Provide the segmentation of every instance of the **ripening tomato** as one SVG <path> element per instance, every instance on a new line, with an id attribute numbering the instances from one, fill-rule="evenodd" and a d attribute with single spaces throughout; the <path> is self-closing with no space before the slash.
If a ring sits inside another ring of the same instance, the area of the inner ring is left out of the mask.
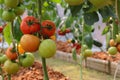
<path id="1" fill-rule="evenodd" d="M 41 23 L 42 27 L 42 29 L 40 33 L 44 36 L 50 37 L 50 36 L 54 35 L 56 30 L 56 26 L 54 22 L 50 20 L 46 20 Z"/>
<path id="2" fill-rule="evenodd" d="M 0 25 L 0 33 L 2 33 L 3 29 L 2 25 L 1 27 Z"/>
<path id="3" fill-rule="evenodd" d="M 25 51 L 19 43 L 18 46 L 18 50 L 19 54 L 24 54 L 25 52 Z"/>
<path id="4" fill-rule="evenodd" d="M 6 51 L 6 57 L 7 55 L 8 59 L 13 60 L 17 59 L 18 56 L 16 52 L 12 47 L 8 47 Z"/>
<path id="5" fill-rule="evenodd" d="M 40 39 L 36 36 L 29 34 L 25 34 L 21 37 L 20 42 L 20 43 L 23 49 L 27 52 L 34 52 L 38 50 L 40 42 Z"/>
<path id="6" fill-rule="evenodd" d="M 38 20 L 33 16 L 28 16 L 24 18 L 23 19 L 20 25 L 20 28 L 23 34 L 31 34 L 39 31 L 40 29 L 40 25 Z"/>
<path id="7" fill-rule="evenodd" d="M 110 46 L 115 46 L 116 44 L 115 40 L 113 39 L 111 39 L 109 43 Z"/>

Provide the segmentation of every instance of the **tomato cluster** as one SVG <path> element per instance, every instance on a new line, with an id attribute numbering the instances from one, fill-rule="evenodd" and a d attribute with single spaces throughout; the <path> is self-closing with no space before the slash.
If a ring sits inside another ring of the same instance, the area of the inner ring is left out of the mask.
<path id="1" fill-rule="evenodd" d="M 4 0 L 0 3 L 3 4 L 4 4 L 5 8 L 2 14 L 2 19 L 6 21 L 12 21 L 17 17 L 15 16 L 19 16 L 23 14 L 25 10 L 22 3 L 23 3 L 23 0 L 18 1 L 20 0 Z"/>
<path id="2" fill-rule="evenodd" d="M 120 52 L 120 34 L 118 34 L 117 36 L 116 34 L 116 39 L 111 39 L 109 42 L 110 48 L 109 46 L 108 52 L 110 55 L 114 55 L 118 53 L 116 52 Z"/>

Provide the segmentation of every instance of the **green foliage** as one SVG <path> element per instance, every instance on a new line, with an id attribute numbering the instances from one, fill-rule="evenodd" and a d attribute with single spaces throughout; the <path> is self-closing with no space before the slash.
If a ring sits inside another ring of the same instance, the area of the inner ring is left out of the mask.
<path id="1" fill-rule="evenodd" d="M 104 35 L 110 31 L 110 26 L 106 26 L 102 32 L 102 35 Z"/>
<path id="2" fill-rule="evenodd" d="M 72 56 L 73 60 L 75 60 L 76 62 L 77 58 L 76 48 L 73 48 L 72 51 Z"/>
<path id="3" fill-rule="evenodd" d="M 6 27 L 5 27 L 3 31 L 4 35 L 5 41 L 10 45 L 12 41 L 11 28 L 11 23 L 8 23 Z"/>
<path id="4" fill-rule="evenodd" d="M 19 42 L 22 35 L 23 35 L 20 29 L 20 22 L 21 22 L 18 18 L 14 20 L 13 31 L 13 35 L 14 39 L 15 39 Z"/>

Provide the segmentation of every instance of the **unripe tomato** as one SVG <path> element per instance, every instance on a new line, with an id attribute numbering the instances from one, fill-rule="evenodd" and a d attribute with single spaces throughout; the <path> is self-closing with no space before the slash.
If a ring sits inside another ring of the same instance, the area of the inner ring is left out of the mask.
<path id="1" fill-rule="evenodd" d="M 20 42 L 20 43 L 23 49 L 27 52 L 34 52 L 38 50 L 40 42 L 40 39 L 36 36 L 29 34 L 25 34 L 21 37 Z"/>
<path id="2" fill-rule="evenodd" d="M 39 55 L 44 58 L 48 58 L 53 57 L 56 52 L 56 44 L 53 40 L 49 39 L 45 39 L 47 40 L 43 40 L 40 45 L 39 48 Z"/>
<path id="3" fill-rule="evenodd" d="M 4 12 L 3 10 L 2 16 L 3 20 L 8 21 L 13 21 L 14 20 L 16 16 L 14 12 L 13 11 L 9 11 L 5 10 Z"/>
<path id="4" fill-rule="evenodd" d="M 111 55 L 113 55 L 117 54 L 117 48 L 115 47 L 111 47 L 108 49 L 108 53 Z"/>
<path id="5" fill-rule="evenodd" d="M 4 3 L 6 7 L 10 8 L 14 8 L 19 4 L 19 0 L 4 0 Z"/>
<path id="6" fill-rule="evenodd" d="M 54 22 L 50 20 L 46 20 L 41 23 L 42 27 L 42 29 L 40 33 L 44 36 L 47 37 L 49 37 L 55 34 L 56 28 L 56 26 Z"/>
<path id="7" fill-rule="evenodd" d="M 89 0 L 97 9 L 102 8 L 105 6 L 107 6 L 113 3 L 112 2 L 111 0 Z"/>
<path id="8" fill-rule="evenodd" d="M 84 1 L 85 0 L 65 0 L 65 3 L 66 1 L 69 5 L 74 6 L 82 4 Z"/>
<path id="9" fill-rule="evenodd" d="M 3 71 L 7 72 L 9 74 L 13 74 L 17 73 L 20 67 L 19 67 L 18 63 L 14 62 L 10 60 L 9 60 L 5 61 L 5 62 L 2 68 L 3 68 Z"/>
<path id="10" fill-rule="evenodd" d="M 17 6 L 14 10 L 16 15 L 18 16 L 23 14 L 25 10 L 23 6 Z"/>
<path id="11" fill-rule="evenodd" d="M 84 57 L 88 57 L 92 56 L 92 52 L 93 53 L 91 49 L 86 49 L 83 54 Z"/>
<path id="12" fill-rule="evenodd" d="M 20 25 L 20 28 L 23 34 L 30 34 L 40 31 L 40 25 L 38 20 L 33 16 L 28 16 L 24 18 L 23 19 Z"/>
<path id="13" fill-rule="evenodd" d="M 8 47 L 6 51 L 6 57 L 7 55 L 8 59 L 13 60 L 17 59 L 18 56 L 16 52 L 12 47 Z"/>
<path id="14" fill-rule="evenodd" d="M 120 43 L 120 34 L 116 35 L 116 42 L 119 43 Z"/>
<path id="15" fill-rule="evenodd" d="M 35 60 L 34 55 L 32 53 L 28 52 L 27 52 L 24 54 L 20 55 L 20 64 L 24 67 L 28 67 L 32 66 Z"/>

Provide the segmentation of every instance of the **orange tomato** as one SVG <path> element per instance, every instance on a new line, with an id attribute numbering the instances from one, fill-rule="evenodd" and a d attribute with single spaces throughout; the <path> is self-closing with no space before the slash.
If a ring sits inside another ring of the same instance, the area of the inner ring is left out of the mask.
<path id="1" fill-rule="evenodd" d="M 18 56 L 16 52 L 14 51 L 12 47 L 8 47 L 6 51 L 6 57 L 7 55 L 8 59 L 13 60 L 17 59 Z"/>
<path id="2" fill-rule="evenodd" d="M 18 51 L 20 54 L 24 54 L 25 52 L 25 51 L 19 43 L 18 47 Z"/>
<path id="3" fill-rule="evenodd" d="M 56 36 L 54 35 L 49 38 L 55 41 L 56 40 Z"/>
<path id="4" fill-rule="evenodd" d="M 109 43 L 110 46 L 115 46 L 116 44 L 115 40 L 113 39 L 111 39 Z"/>

